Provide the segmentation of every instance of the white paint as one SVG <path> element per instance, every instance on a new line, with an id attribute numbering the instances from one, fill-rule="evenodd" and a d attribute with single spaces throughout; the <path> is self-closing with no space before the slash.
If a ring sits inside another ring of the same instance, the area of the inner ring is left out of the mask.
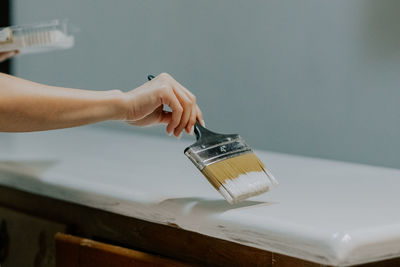
<path id="1" fill-rule="evenodd" d="M 400 170 L 294 156 L 258 151 L 257 155 L 278 178 L 281 185 L 269 192 L 235 205 L 228 204 L 183 154 L 183 150 L 190 142 L 170 138 L 160 139 L 87 127 L 86 128 L 15 135 L 11 146 L 0 149 L 0 184 L 129 216 L 163 224 L 174 223 L 185 229 L 251 246 L 329 265 L 350 265 L 400 256 L 400 217 L 399 206 Z"/>
<path id="2" fill-rule="evenodd" d="M 272 186 L 277 184 L 276 180 L 269 171 L 265 173 L 266 172 L 260 171 L 262 172 L 253 172 L 242 174 L 237 177 L 233 179 L 228 179 L 219 187 L 219 191 L 230 204 L 236 203 L 248 198 L 261 194 L 270 190 Z M 271 176 L 267 175 L 270 174 Z"/>

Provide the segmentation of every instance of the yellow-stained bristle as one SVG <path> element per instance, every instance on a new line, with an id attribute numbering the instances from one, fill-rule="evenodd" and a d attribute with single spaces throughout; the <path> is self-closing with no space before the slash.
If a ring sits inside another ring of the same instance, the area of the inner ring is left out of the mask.
<path id="1" fill-rule="evenodd" d="M 227 179 L 232 179 L 236 178 L 240 175 L 245 174 L 251 172 L 264 172 L 265 166 L 254 153 L 249 153 L 234 157 L 223 160 L 207 166 L 201 171 L 207 178 L 212 179 L 215 184 L 218 180 L 219 184 L 223 184 Z M 214 184 L 210 180 L 210 183 Z"/>
<path id="2" fill-rule="evenodd" d="M 266 169 L 264 165 L 254 153 L 248 153 L 220 161 L 207 166 L 202 171 L 202 172 L 215 189 L 219 191 L 229 203 L 233 204 L 234 203 L 262 193 L 268 191 L 272 185 L 276 185 L 277 182 L 270 172 Z"/>

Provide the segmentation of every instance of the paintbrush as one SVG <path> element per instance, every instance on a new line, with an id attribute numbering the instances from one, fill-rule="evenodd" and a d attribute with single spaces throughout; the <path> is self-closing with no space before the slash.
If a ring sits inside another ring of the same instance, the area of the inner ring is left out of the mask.
<path id="1" fill-rule="evenodd" d="M 221 134 L 213 132 L 205 128 L 197 121 L 194 127 L 194 131 L 197 141 L 193 144 L 184 150 L 185 154 L 203 174 L 213 186 L 230 204 L 232 204 L 260 194 L 269 191 L 271 187 L 278 184 L 275 178 L 255 154 L 240 135 L 236 134 Z M 151 80 L 155 76 L 149 75 L 147 79 Z"/>
<path id="2" fill-rule="evenodd" d="M 270 190 L 272 186 L 279 184 L 274 177 L 239 134 L 221 134 L 213 132 L 205 128 L 197 121 L 194 128 L 197 142 L 188 147 L 184 151 L 185 155 L 189 158 L 221 195 L 231 204 L 242 201 L 250 197 L 261 194 Z"/>
<path id="3" fill-rule="evenodd" d="M 19 50 L 22 53 L 27 53 L 42 52 L 57 49 L 65 49 L 73 47 L 74 43 L 74 36 L 68 34 L 68 25 L 67 21 L 53 20 L 54 21 L 29 25 L 16 26 L 12 26 L 4 28 L 0 28 L 0 52 Z"/>

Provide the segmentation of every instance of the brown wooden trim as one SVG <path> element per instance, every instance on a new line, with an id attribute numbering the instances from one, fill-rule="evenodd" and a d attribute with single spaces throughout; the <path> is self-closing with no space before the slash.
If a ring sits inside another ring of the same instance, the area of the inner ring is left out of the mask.
<path id="1" fill-rule="evenodd" d="M 134 250 L 112 245 L 61 233 L 57 233 L 55 237 L 56 241 L 56 267 L 103 267 L 116 266 L 120 267 L 139 266 L 182 267 L 191 265 L 181 263 L 177 261 Z"/>
<path id="2" fill-rule="evenodd" d="M 24 212 L 36 216 L 66 224 L 70 227 L 67 233 L 86 238 L 154 254 L 193 264 L 199 264 L 211 266 L 309 266 L 324 266 L 315 263 L 250 247 L 185 230 L 178 227 L 158 224 L 100 210 L 50 198 L 29 193 L 6 187 L 0 185 L 0 205 Z M 399 266 L 399 258 L 386 261 L 384 266 Z"/>
<path id="3" fill-rule="evenodd" d="M 87 238 L 155 254 L 195 264 L 204 264 L 218 266 L 245 266 L 250 264 L 254 266 L 272 266 L 273 260 L 273 253 L 235 243 L 207 236 L 170 226 L 153 223 L 129 217 L 71 203 L 20 191 L 15 189 L 0 186 L 0 204 L 32 215 L 63 223 L 69 226 L 68 233 Z M 305 261 L 293 258 L 294 261 L 298 261 L 299 265 Z M 320 266 L 313 263 L 308 266 Z M 281 256 L 285 258 L 291 257 Z"/>
<path id="4" fill-rule="evenodd" d="M 400 258 L 393 258 L 395 259 L 390 259 L 382 261 L 369 263 L 365 264 L 357 265 L 352 267 L 399 267 L 400 265 Z"/>

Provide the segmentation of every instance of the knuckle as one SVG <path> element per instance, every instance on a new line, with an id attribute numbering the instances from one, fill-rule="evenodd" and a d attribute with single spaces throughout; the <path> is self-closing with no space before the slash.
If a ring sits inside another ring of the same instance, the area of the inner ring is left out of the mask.
<path id="1" fill-rule="evenodd" d="M 166 84 L 162 84 L 159 86 L 159 90 L 163 92 L 169 92 L 167 91 L 171 88 Z"/>
<path id="2" fill-rule="evenodd" d="M 193 104 L 191 100 L 186 100 L 184 103 L 185 108 L 190 108 L 192 105 Z"/>
<path id="3" fill-rule="evenodd" d="M 171 87 L 166 84 L 161 84 L 159 87 L 159 91 L 161 95 L 166 96 L 170 94 L 171 94 L 172 90 Z"/>
<path id="4" fill-rule="evenodd" d="M 176 110 L 178 113 L 182 113 L 183 112 L 183 108 L 180 106 L 179 107 L 178 106 Z"/>
<path id="5" fill-rule="evenodd" d="M 189 96 L 190 100 L 193 100 L 191 101 L 196 102 L 197 99 L 195 95 L 191 92 L 189 92 Z"/>
<path id="6" fill-rule="evenodd" d="M 171 77 L 168 73 L 164 72 L 162 73 L 158 76 L 162 79 L 169 79 Z"/>

